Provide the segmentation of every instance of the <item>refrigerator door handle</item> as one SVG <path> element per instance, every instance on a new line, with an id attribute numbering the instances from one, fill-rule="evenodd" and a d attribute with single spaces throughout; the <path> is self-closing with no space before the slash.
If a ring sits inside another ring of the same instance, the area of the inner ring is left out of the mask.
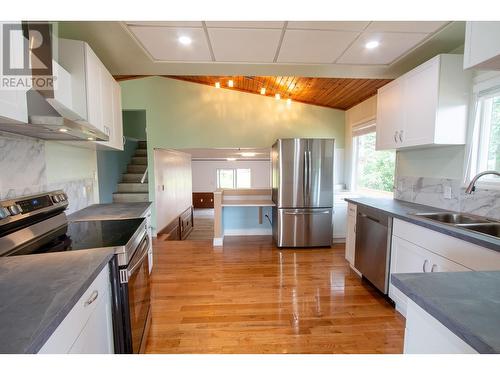
<path id="1" fill-rule="evenodd" d="M 292 212 L 288 211 L 284 211 L 284 214 L 287 215 L 299 216 L 300 215 L 306 215 L 325 214 L 330 214 L 330 211 L 327 210 L 318 212 L 317 210 L 312 210 L 308 211 L 304 210 L 299 210 L 301 211 L 294 211 Z"/>
<path id="2" fill-rule="evenodd" d="M 307 157 L 308 159 L 308 155 L 307 151 L 304 151 L 304 155 L 303 172 L 303 180 L 302 184 L 303 190 L 302 188 L 303 196 L 303 200 L 306 201 L 308 196 L 307 190 L 308 174 L 308 162 Z"/>
<path id="3" fill-rule="evenodd" d="M 310 149 L 308 152 L 308 183 L 307 192 L 308 202 L 310 199 L 310 193 L 312 182 L 312 172 L 311 174 L 312 168 L 312 157 Z"/>

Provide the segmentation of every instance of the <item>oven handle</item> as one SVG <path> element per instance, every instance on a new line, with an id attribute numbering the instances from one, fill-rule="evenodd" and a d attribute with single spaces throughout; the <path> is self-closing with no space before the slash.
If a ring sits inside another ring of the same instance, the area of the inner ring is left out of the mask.
<path id="1" fill-rule="evenodd" d="M 130 277 L 137 269 L 141 264 L 144 259 L 148 254 L 149 246 L 149 237 L 146 233 L 145 237 L 140 246 L 140 249 L 136 257 L 134 257 L 135 259 L 138 255 L 139 259 L 128 267 L 128 277 Z"/>

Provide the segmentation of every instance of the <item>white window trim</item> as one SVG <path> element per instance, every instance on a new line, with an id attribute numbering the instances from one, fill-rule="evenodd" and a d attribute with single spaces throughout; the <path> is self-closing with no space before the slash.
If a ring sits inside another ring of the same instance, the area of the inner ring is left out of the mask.
<path id="1" fill-rule="evenodd" d="M 352 152 L 351 165 L 351 188 L 352 190 L 367 196 L 376 196 L 393 197 L 394 192 L 388 192 L 380 190 L 368 189 L 357 189 L 357 172 L 358 148 L 357 143 L 355 140 L 356 137 L 374 132 L 376 132 L 376 119 L 370 118 L 368 121 L 355 123 L 357 124 L 352 127 L 351 134 L 351 148 Z"/>
<path id="2" fill-rule="evenodd" d="M 467 187 L 471 180 L 479 171 L 479 151 L 483 146 L 479 144 L 488 136 L 484 132 L 486 131 L 484 126 L 481 126 L 483 112 L 481 107 L 478 102 L 479 98 L 485 95 L 481 94 L 492 90 L 500 89 L 500 73 L 496 72 L 486 72 L 475 77 L 472 92 L 473 93 L 470 105 L 469 122 L 469 127 L 464 165 L 465 165 L 463 183 L 463 187 Z M 481 189 L 496 190 L 500 190 L 500 181 L 493 178 L 489 178 L 485 176 L 476 182 L 476 187 Z"/>
<path id="3" fill-rule="evenodd" d="M 250 188 L 252 187 L 253 177 L 252 169 L 250 168 L 231 168 L 227 167 L 229 168 L 217 168 L 216 171 L 216 183 L 217 189 L 222 189 L 218 186 L 220 186 L 219 181 L 219 171 L 222 170 L 232 170 L 233 172 L 233 188 L 231 189 L 248 189 L 246 188 L 238 188 L 237 174 L 237 170 L 241 170 L 245 169 L 246 170 L 250 170 Z M 224 189 L 229 189 L 227 188 L 221 188 Z"/>

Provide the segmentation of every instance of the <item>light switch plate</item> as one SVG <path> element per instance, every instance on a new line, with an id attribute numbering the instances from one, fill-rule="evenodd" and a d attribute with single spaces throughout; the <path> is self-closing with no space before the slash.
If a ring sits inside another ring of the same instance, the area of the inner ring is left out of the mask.
<path id="1" fill-rule="evenodd" d="M 451 199 L 452 197 L 452 191 L 451 186 L 445 186 L 444 189 L 444 198 L 447 199 Z"/>

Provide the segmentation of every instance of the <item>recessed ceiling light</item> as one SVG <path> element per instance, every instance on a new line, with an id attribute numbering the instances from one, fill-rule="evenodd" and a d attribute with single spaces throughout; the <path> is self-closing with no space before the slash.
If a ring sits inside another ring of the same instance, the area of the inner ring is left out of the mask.
<path id="1" fill-rule="evenodd" d="M 236 158 L 230 157 L 232 158 L 228 158 L 225 160 L 230 161 L 236 161 Z"/>
<path id="2" fill-rule="evenodd" d="M 265 89 L 264 87 L 260 89 L 260 93 L 261 95 L 265 95 L 266 93 L 266 87 Z"/>
<path id="3" fill-rule="evenodd" d="M 92 141 L 96 140 L 92 137 L 88 137 L 87 140 Z"/>
<path id="4" fill-rule="evenodd" d="M 220 88 L 221 87 L 220 82 L 215 82 L 215 88 Z"/>
<path id="5" fill-rule="evenodd" d="M 64 128 L 60 128 L 59 131 L 64 133 L 69 131 L 67 130 L 69 129 Z"/>
<path id="6" fill-rule="evenodd" d="M 276 95 L 275 93 L 275 98 L 276 100 L 280 100 L 281 98 L 280 94 L 278 92 Z"/>
<path id="7" fill-rule="evenodd" d="M 370 41 L 365 44 L 365 48 L 369 49 L 373 49 L 378 47 L 381 44 L 377 41 Z"/>
<path id="8" fill-rule="evenodd" d="M 256 156 L 256 153 L 254 152 L 243 152 L 240 154 L 244 157 L 252 157 Z"/>
<path id="9" fill-rule="evenodd" d="M 178 38 L 178 42 L 181 44 L 186 46 L 191 44 L 192 43 L 192 39 L 190 37 L 186 36 L 181 36 Z"/>
<path id="10" fill-rule="evenodd" d="M 228 87 L 233 87 L 234 85 L 234 84 L 233 80 L 229 80 L 228 83 Z"/>

